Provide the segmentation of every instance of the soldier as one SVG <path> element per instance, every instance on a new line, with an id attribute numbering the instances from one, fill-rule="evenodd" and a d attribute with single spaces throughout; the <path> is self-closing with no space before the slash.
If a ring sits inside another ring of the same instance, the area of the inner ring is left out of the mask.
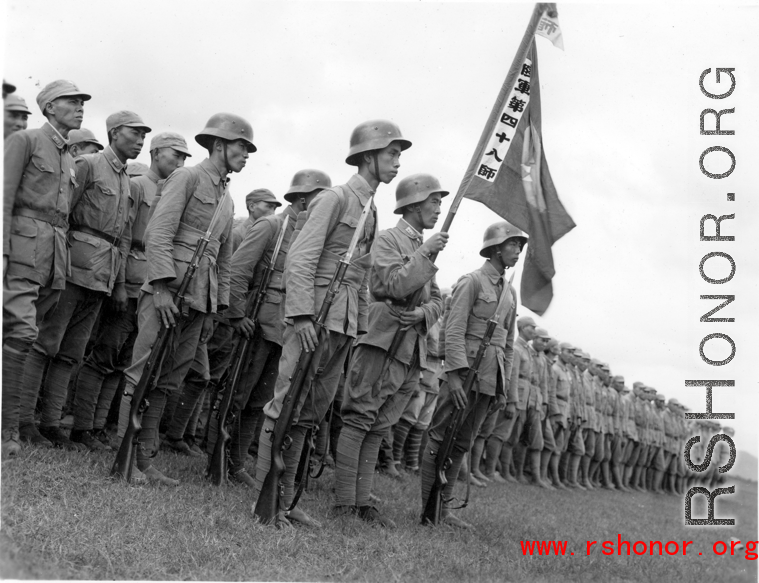
<path id="1" fill-rule="evenodd" d="M 523 447 L 519 443 L 528 421 L 541 397 L 532 387 L 531 382 L 533 364 L 528 343 L 534 338 L 536 325 L 532 317 L 524 316 L 517 320 L 518 335 L 513 348 L 513 361 L 510 379 L 510 386 L 517 389 L 517 400 L 514 406 L 515 410 L 513 416 L 505 420 L 501 434 L 509 436 L 503 443 L 500 459 L 502 469 L 501 476 L 508 482 L 515 482 L 519 479 L 523 480 L 522 469 L 524 458 Z M 534 422 L 527 429 L 526 436 L 528 443 L 533 444 L 535 449 L 539 443 Z M 512 477 L 509 470 L 513 457 L 513 449 L 517 445 L 519 454 L 514 460 L 516 473 L 516 477 Z M 504 410 L 509 413 L 509 402 Z M 539 439 L 542 450 L 542 434 Z M 511 428 L 507 422 L 511 420 Z"/>
<path id="2" fill-rule="evenodd" d="M 85 450 L 93 440 L 91 433 L 77 432 L 68 439 L 60 429 L 61 412 L 65 403 L 72 371 L 82 360 L 88 341 L 104 300 L 109 296 L 112 310 L 121 311 L 126 310 L 125 264 L 131 241 L 130 211 L 131 207 L 129 180 L 125 171 L 126 161 L 139 155 L 147 132 L 151 131 L 136 113 L 121 110 L 105 120 L 110 144 L 103 152 L 76 158 L 76 186 L 73 191 L 68 239 L 70 249 L 71 271 L 57 307 L 40 326 L 40 334 L 26 362 L 24 375 L 25 395 L 35 395 L 41 390 L 43 405 L 39 432 L 55 445 L 75 450 L 80 442 Z M 27 419 L 33 415 L 34 399 L 22 401 L 21 417 Z M 42 376 L 48 360 L 49 364 L 43 385 Z"/>
<path id="3" fill-rule="evenodd" d="M 286 470 L 281 481 L 284 488 L 283 502 L 287 507 L 291 505 L 294 493 L 294 480 L 308 428 L 318 427 L 334 398 L 347 354 L 356 336 L 368 330 L 368 288 L 371 246 L 376 233 L 376 211 L 373 207 L 361 234 L 349 268 L 325 322 L 326 335 L 319 341 L 313 321 L 320 309 L 340 257 L 347 251 L 362 211 L 380 183 L 389 184 L 397 175 L 401 152 L 411 146 L 393 122 L 377 120 L 361 124 L 353 131 L 346 163 L 358 167 L 358 171 L 345 185 L 324 190 L 309 206 L 306 220 L 289 251 L 285 269 L 285 278 L 287 289 L 285 316 L 293 320 L 285 328 L 278 377 L 273 397 L 264 407 L 265 419 L 260 436 L 256 479 L 259 491 L 271 465 L 271 441 L 268 436 L 279 416 L 284 399 L 290 388 L 289 379 L 302 351 L 313 351 L 314 355 L 305 379 L 308 395 L 298 404 L 290 433 L 292 444 L 283 454 Z M 320 525 L 297 506 L 287 513 L 287 518 L 312 526 Z"/>
<path id="4" fill-rule="evenodd" d="M 74 158 L 87 154 L 92 154 L 103 150 L 104 146 L 98 141 L 93 132 L 85 128 L 81 128 L 76 130 L 72 130 L 69 134 L 69 151 Z M 129 172 L 129 168 L 135 164 L 127 164 L 127 172 Z"/>
<path id="5" fill-rule="evenodd" d="M 145 395 L 150 405 L 143 414 L 136 459 L 138 469 L 151 481 L 176 486 L 179 482 L 166 476 L 151 464 L 158 449 L 158 428 L 168 393 L 176 391 L 196 356 L 198 345 L 207 341 L 211 335 L 213 319 L 209 315 L 228 306 L 232 219 L 234 212 L 232 200 L 226 194 L 229 173 L 242 171 L 250 154 L 255 152 L 252 127 L 244 118 L 232 114 L 220 113 L 211 116 L 203 130 L 195 136 L 196 142 L 208 151 L 209 157 L 193 168 L 178 168 L 164 182 L 160 196 L 145 231 L 147 274 L 138 302 L 138 334 L 134 345 L 131 365 L 125 371 L 126 385 L 119 413 L 120 433 L 126 430 L 134 390 L 140 379 L 151 349 L 161 326 L 173 327 L 170 349 L 172 359 L 165 361 L 156 385 Z M 211 238 L 185 297 L 181 314 L 174 302 L 173 293 L 180 285 L 200 239 L 211 225 L 211 220 L 219 204 L 223 205 L 212 228 Z"/>
<path id="6" fill-rule="evenodd" d="M 120 364 L 130 360 L 131 351 L 137 332 L 137 306 L 139 293 L 147 273 L 147 263 L 144 236 L 151 208 L 160 184 L 175 170 L 183 166 L 186 158 L 190 155 L 186 142 L 181 135 L 165 131 L 153 137 L 150 144 L 151 166 L 146 174 L 130 180 L 130 209 L 131 235 L 130 249 L 125 261 L 125 285 L 128 305 L 125 310 L 115 309 L 114 305 L 106 304 L 101 313 L 99 334 L 77 377 L 74 404 L 74 421 L 72 440 L 83 444 L 91 450 L 109 449 L 109 440 L 104 430 L 106 419 L 111 403 L 122 378 Z M 94 143 L 87 141 L 88 146 Z"/>
<path id="7" fill-rule="evenodd" d="M 58 80 L 48 84 L 37 97 L 38 105 L 47 121 L 41 128 L 16 132 L 5 141 L 4 166 L 3 323 L 2 418 L 2 454 L 4 458 L 14 456 L 20 451 L 19 433 L 28 440 L 50 448 L 51 443 L 40 435 L 34 424 L 33 412 L 37 396 L 36 392 L 27 396 L 26 416 L 20 417 L 25 362 L 39 333 L 38 326 L 55 307 L 65 286 L 68 261 L 68 247 L 66 241 L 71 192 L 76 184 L 73 159 L 68 152 L 66 138 L 70 130 L 79 128 L 82 122 L 84 101 L 91 99 L 69 81 Z"/>
<path id="8" fill-rule="evenodd" d="M 14 132 L 27 129 L 28 121 L 28 116 L 33 114 L 28 108 L 24 99 L 16 95 L 11 95 L 4 100 L 4 139 Z"/>
<path id="9" fill-rule="evenodd" d="M 203 453 L 195 443 L 196 429 L 206 389 L 211 386 L 213 393 L 211 397 L 214 401 L 217 396 L 216 388 L 233 355 L 234 338 L 234 330 L 224 313 L 213 314 L 214 326 L 212 337 L 207 342 L 201 344 L 180 391 L 171 396 L 167 404 L 169 419 L 165 443 L 170 449 L 186 455 L 202 457 Z M 254 222 L 259 218 L 271 216 L 281 204 L 269 189 L 256 189 L 247 195 L 246 203 L 249 213 L 248 218 L 232 230 L 232 254 L 234 254 Z M 213 451 L 213 443 L 206 442 L 206 447 L 209 452 Z"/>
<path id="10" fill-rule="evenodd" d="M 441 211 L 441 199 L 448 195 L 435 177 L 428 174 L 415 174 L 403 179 L 397 187 L 395 214 L 403 214 L 396 227 L 380 232 L 372 249 L 372 266 L 370 280 L 372 301 L 369 306 L 368 333 L 358 338 L 346 379 L 341 414 L 343 425 L 338 443 L 335 470 L 336 513 L 357 513 L 361 519 L 394 528 L 394 523 L 369 504 L 375 466 L 382 437 L 398 420 L 418 386 L 420 373 L 426 368 L 427 332 L 437 322 L 442 310 L 442 300 L 434 276 L 438 269 L 430 258 L 444 249 L 448 239 L 448 233 L 436 233 L 423 242 L 423 230 L 434 228 Z M 395 354 L 388 353 L 398 328 L 407 329 Z M 418 306 L 407 304 L 419 288 L 424 288 Z"/>
<path id="11" fill-rule="evenodd" d="M 570 384 L 570 402 L 568 427 L 566 431 L 565 450 L 562 461 L 566 466 L 566 484 L 570 487 L 585 490 L 578 480 L 580 463 L 585 453 L 583 434 L 583 424 L 587 422 L 587 417 L 585 409 L 585 398 L 584 389 L 581 378 L 581 371 L 576 364 L 580 356 L 581 350 L 565 342 L 559 345 L 560 352 L 557 364 L 565 374 L 560 373 Z M 560 393 L 557 385 L 557 395 Z"/>
<path id="12" fill-rule="evenodd" d="M 622 392 L 624 388 L 624 378 L 621 374 L 613 377 L 609 395 L 609 403 L 612 414 L 612 428 L 610 448 L 610 460 L 606 464 L 610 468 L 613 480 L 613 485 L 626 492 L 630 492 L 623 480 L 624 458 L 626 449 L 627 441 L 625 406 L 622 400 Z"/>
<path id="13" fill-rule="evenodd" d="M 234 409 L 238 412 L 229 447 L 230 452 L 229 473 L 232 480 L 255 489 L 255 482 L 245 469 L 245 459 L 264 406 L 272 398 L 277 377 L 284 329 L 285 287 L 283 279 L 286 259 L 299 214 L 305 211 L 313 199 L 323 190 L 332 186 L 329 176 L 322 171 L 307 169 L 295 173 L 284 199 L 291 204 L 280 214 L 258 219 L 253 224 L 232 259 L 230 283 L 230 306 L 225 315 L 237 333 L 253 340 L 252 360 L 247 363 L 234 399 Z M 249 295 L 257 293 L 262 277 L 273 260 L 274 270 L 266 291 L 266 298 L 259 310 L 255 324 L 246 314 Z M 288 221 L 278 256 L 271 258 L 286 217 Z"/>
<path id="14" fill-rule="evenodd" d="M 548 468 L 552 485 L 558 489 L 566 489 L 559 476 L 559 464 L 562 453 L 568 449 L 569 427 L 569 420 L 571 408 L 571 391 L 572 379 L 571 374 L 560 360 L 561 349 L 559 342 L 552 338 L 548 345 L 546 354 L 549 355 L 551 383 L 549 387 L 549 395 L 553 394 L 555 398 L 555 412 L 550 418 L 555 442 L 555 446 L 548 463 Z"/>
<path id="15" fill-rule="evenodd" d="M 625 429 L 626 442 L 625 451 L 623 455 L 621 471 L 622 475 L 622 482 L 628 490 L 631 490 L 631 479 L 636 460 L 640 440 L 637 427 L 635 412 L 635 407 L 636 397 L 627 386 L 623 386 L 621 402 L 623 413 L 623 421 Z"/>
<path id="16" fill-rule="evenodd" d="M 591 361 L 590 356 L 582 350 L 579 355 L 577 366 L 580 372 L 580 381 L 583 387 L 582 392 L 585 398 L 585 418 L 582 429 L 584 448 L 585 452 L 582 458 L 581 465 L 581 478 L 580 482 L 584 488 L 591 490 L 595 487 L 591 484 L 590 476 L 591 472 L 589 468 L 595 454 L 596 444 L 596 433 L 595 428 L 598 422 L 596 416 L 595 402 L 596 398 L 595 388 L 592 382 L 593 376 L 589 369 Z"/>
<path id="17" fill-rule="evenodd" d="M 514 288 L 505 281 L 504 271 L 516 265 L 527 238 L 521 231 L 504 221 L 490 226 L 485 232 L 480 254 L 487 259 L 480 268 L 460 278 L 453 289 L 451 307 L 447 317 L 445 331 L 445 370 L 443 396 L 430 428 L 428 444 L 425 448 L 421 471 L 422 508 L 424 508 L 435 480 L 436 457 L 454 409 L 465 409 L 466 415 L 459 430 L 450 456 L 451 464 L 446 470 L 447 483 L 442 493 L 444 503 L 442 520 L 447 524 L 461 528 L 473 527 L 450 512 L 445 503 L 452 498 L 453 487 L 463 459 L 491 406 L 502 408 L 507 406 L 515 413 L 518 399 L 517 386 L 510 383 L 512 364 L 517 297 Z M 475 383 L 468 394 L 464 394 L 464 382 L 487 326 L 487 322 L 495 316 L 501 302 L 498 324 L 480 365 Z"/>
<path id="18" fill-rule="evenodd" d="M 547 476 L 549 462 L 556 449 L 556 444 L 553 429 L 553 423 L 559 415 L 559 411 L 556 401 L 556 387 L 553 381 L 551 367 L 552 363 L 549 348 L 552 339 L 546 330 L 540 328 L 536 328 L 536 337 L 533 341 L 540 370 L 540 384 L 545 406 L 545 415 L 542 420 L 541 427 L 543 435 L 544 445 L 540 459 L 540 478 L 550 489 L 554 489 Z M 538 344 L 536 348 L 536 340 L 538 340 Z"/>

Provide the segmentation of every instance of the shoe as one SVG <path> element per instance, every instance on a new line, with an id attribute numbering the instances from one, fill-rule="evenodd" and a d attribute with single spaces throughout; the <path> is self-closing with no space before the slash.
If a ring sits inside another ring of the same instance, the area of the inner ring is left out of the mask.
<path id="1" fill-rule="evenodd" d="M 29 443 L 38 447 L 47 448 L 53 448 L 53 443 L 41 435 L 34 423 L 19 426 L 19 432 L 20 440 L 24 442 Z"/>
<path id="2" fill-rule="evenodd" d="M 17 430 L 11 428 L 11 430 L 2 430 L 2 452 L 0 456 L 2 460 L 10 459 L 18 456 L 21 451 L 21 447 L 19 443 L 19 434 Z"/>
<path id="3" fill-rule="evenodd" d="M 555 481 L 553 482 L 552 483 L 553 487 L 558 490 L 564 490 L 569 489 L 560 481 Z"/>
<path id="4" fill-rule="evenodd" d="M 397 479 L 401 479 L 401 475 L 398 470 L 395 462 L 391 462 L 383 468 L 382 468 L 381 472 L 393 478 Z"/>
<path id="5" fill-rule="evenodd" d="M 305 526 L 316 528 L 321 528 L 321 524 L 317 521 L 309 516 L 306 512 L 301 509 L 297 507 L 291 510 L 286 512 L 285 516 L 289 522 L 297 522 Z"/>
<path id="6" fill-rule="evenodd" d="M 469 480 L 470 484 L 480 488 L 485 488 L 487 487 L 486 483 L 482 482 L 475 477 L 474 475 L 470 475 Z"/>
<path id="7" fill-rule="evenodd" d="M 530 482 L 531 485 L 537 486 L 545 489 L 554 490 L 555 488 L 546 482 L 539 478 L 533 477 L 533 478 Z"/>
<path id="8" fill-rule="evenodd" d="M 89 451 L 104 451 L 111 448 L 106 446 L 100 441 L 96 439 L 90 430 L 71 430 L 70 439 L 72 442 L 84 445 Z"/>
<path id="9" fill-rule="evenodd" d="M 480 471 L 478 470 L 473 470 L 471 473 L 472 477 L 473 476 L 478 480 L 482 482 L 487 484 L 490 481 L 488 477 Z"/>
<path id="10" fill-rule="evenodd" d="M 234 472 L 230 472 L 229 477 L 232 482 L 244 485 L 250 488 L 255 489 L 256 486 L 255 481 L 247 472 L 244 468 Z"/>
<path id="11" fill-rule="evenodd" d="M 395 528 L 396 524 L 390 519 L 384 516 L 373 506 L 362 506 L 358 508 L 358 516 L 363 520 L 369 523 L 377 524 L 386 528 Z"/>
<path id="12" fill-rule="evenodd" d="M 339 517 L 355 515 L 358 511 L 358 509 L 356 506 L 348 505 L 335 505 L 331 511 L 331 515 L 334 519 Z"/>
<path id="13" fill-rule="evenodd" d="M 495 483 L 503 484 L 507 483 L 507 480 L 502 477 L 501 476 L 498 472 L 495 472 L 491 475 L 486 475 L 487 478 Z"/>
<path id="14" fill-rule="evenodd" d="M 107 447 L 108 449 L 112 449 L 109 437 L 105 429 L 94 429 L 92 433 L 94 437 Z"/>
<path id="15" fill-rule="evenodd" d="M 86 446 L 75 443 L 68 438 L 59 427 L 47 427 L 39 426 L 39 432 L 43 437 L 47 439 L 52 443 L 53 447 L 57 447 L 72 451 L 86 451 Z"/>
<path id="16" fill-rule="evenodd" d="M 156 468 L 152 466 L 148 466 L 147 468 L 141 471 L 144 476 L 147 480 L 151 482 L 155 482 L 169 486 L 176 487 L 181 483 L 177 480 L 173 479 L 166 476 Z M 133 472 L 133 479 L 134 477 L 134 470 Z"/>
<path id="17" fill-rule="evenodd" d="M 202 453 L 193 451 L 188 443 L 182 439 L 172 439 L 167 437 L 163 442 L 169 449 L 175 452 L 192 457 L 201 457 L 204 455 Z"/>
<path id="18" fill-rule="evenodd" d="M 464 521 L 455 515 L 448 511 L 444 511 L 442 518 L 442 522 L 447 525 L 462 529 L 470 530 L 474 529 L 474 526 Z"/>

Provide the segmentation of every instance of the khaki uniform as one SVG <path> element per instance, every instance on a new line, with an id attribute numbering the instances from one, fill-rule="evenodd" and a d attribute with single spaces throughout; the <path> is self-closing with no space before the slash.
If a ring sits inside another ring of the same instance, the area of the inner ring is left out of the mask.
<path id="1" fill-rule="evenodd" d="M 368 290 L 371 247 L 376 234 L 376 210 L 373 205 L 350 264 L 324 324 L 327 334 L 322 336 L 305 379 L 306 386 L 300 402 L 296 403 L 291 436 L 294 442 L 285 453 L 286 471 L 283 480 L 285 490 L 284 501 L 288 504 L 292 500 L 295 474 L 307 430 L 320 424 L 333 400 L 349 349 L 356 336 L 368 330 Z M 302 229 L 294 234 L 286 262 L 284 279 L 286 288 L 285 317 L 307 316 L 316 317 L 323 303 L 330 282 L 355 233 L 363 208 L 374 192 L 364 178 L 355 173 L 345 185 L 322 190 L 310 204 Z M 284 399 L 290 388 L 289 379 L 301 354 L 300 342 L 292 324 L 288 323 L 283 336 L 283 348 L 273 398 L 263 407 L 267 418 L 262 429 L 256 475 L 257 488 L 261 487 L 270 467 L 271 441 L 264 432 L 271 430 L 279 416 Z M 315 377 L 318 368 L 321 374 Z"/>
<path id="2" fill-rule="evenodd" d="M 38 337 L 40 324 L 57 305 L 69 268 L 68 249 L 66 241 L 71 193 L 76 184 L 73 158 L 68 151 L 67 142 L 48 122 L 40 128 L 15 132 L 4 141 L 4 171 L 3 254 L 4 258 L 3 319 L 3 357 L 2 430 L 15 431 L 19 424 L 19 406 L 23 413 L 20 421 L 22 425 L 34 423 L 33 412 L 37 397 L 39 382 L 22 397 L 22 382 L 27 356 Z"/>
<path id="3" fill-rule="evenodd" d="M 572 401 L 571 394 L 573 378 L 566 365 L 557 358 L 551 368 L 554 387 L 553 391 L 556 398 L 556 411 L 554 418 L 554 435 L 556 442 L 556 451 L 560 453 L 568 449 L 570 433 L 570 414 L 572 406 Z"/>
<path id="4" fill-rule="evenodd" d="M 132 392 L 139 381 L 152 346 L 162 325 L 153 302 L 153 282 L 160 280 L 167 281 L 170 290 L 175 293 L 182 281 L 194 254 L 198 241 L 205 233 L 226 189 L 227 181 L 207 158 L 195 167 L 176 169 L 165 182 L 145 232 L 146 255 L 148 266 L 147 275 L 138 304 L 138 334 L 134 345 L 132 363 L 125 373 L 127 384 L 126 393 Z M 143 467 L 150 465 L 149 459 L 158 447 L 157 430 L 168 392 L 176 391 L 195 358 L 203 325 L 206 315 L 227 307 L 229 300 L 229 267 L 231 255 L 231 230 L 234 211 L 232 200 L 227 197 L 192 281 L 188 287 L 182 307 L 182 317 L 173 330 L 170 347 L 171 359 L 164 363 L 156 387 L 146 396 L 151 405 L 143 416 L 143 427 L 139 437 L 138 464 Z"/>
<path id="5" fill-rule="evenodd" d="M 514 344 L 514 364 L 512 368 L 511 385 L 518 387 L 517 410 L 508 442 L 513 448 L 520 439 L 526 440 L 532 450 L 543 450 L 542 434 L 540 427 L 540 406 L 542 402 L 542 396 L 538 383 L 532 381 L 538 378 L 537 366 L 533 357 L 535 353 L 531 346 L 522 338 L 518 337 Z"/>

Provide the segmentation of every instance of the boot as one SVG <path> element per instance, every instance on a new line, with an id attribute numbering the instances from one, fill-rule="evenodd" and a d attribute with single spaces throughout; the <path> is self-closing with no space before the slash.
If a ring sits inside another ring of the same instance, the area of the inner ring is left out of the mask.
<path id="1" fill-rule="evenodd" d="M 472 476 L 481 482 L 486 483 L 490 481 L 480 470 L 480 466 L 484 449 L 485 440 L 482 436 L 477 436 L 472 447 L 470 462 L 470 471 Z"/>

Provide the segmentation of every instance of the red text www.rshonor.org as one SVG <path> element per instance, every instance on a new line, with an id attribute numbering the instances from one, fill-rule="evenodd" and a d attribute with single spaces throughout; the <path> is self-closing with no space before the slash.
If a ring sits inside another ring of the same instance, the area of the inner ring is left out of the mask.
<path id="1" fill-rule="evenodd" d="M 628 541 L 623 539 L 621 535 L 617 535 L 617 541 L 586 541 L 585 549 L 576 554 L 592 555 L 599 552 L 604 555 L 647 555 L 651 556 L 696 555 L 702 555 L 704 551 L 699 551 L 691 546 L 694 541 Z M 558 556 L 575 555 L 576 553 L 568 548 L 568 541 L 534 541 L 520 541 L 522 554 L 532 556 Z M 743 555 L 748 560 L 757 560 L 759 556 L 757 552 L 759 541 L 739 541 L 734 539 L 726 542 L 717 541 L 705 552 L 717 555 Z"/>

